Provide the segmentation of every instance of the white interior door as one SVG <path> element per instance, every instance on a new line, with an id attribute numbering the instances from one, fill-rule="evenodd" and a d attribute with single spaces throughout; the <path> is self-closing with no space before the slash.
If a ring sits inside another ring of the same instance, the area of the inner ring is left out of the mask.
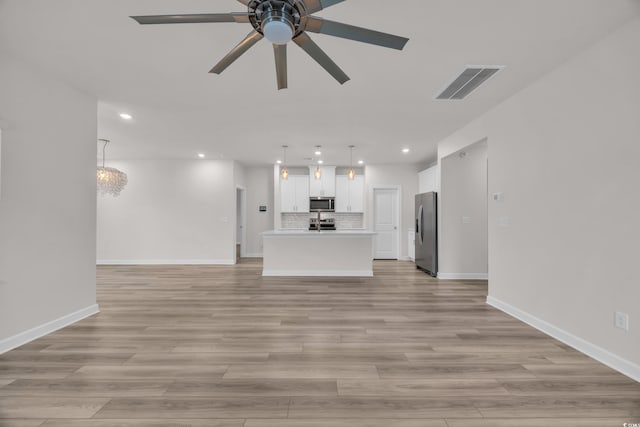
<path id="1" fill-rule="evenodd" d="M 398 210 L 397 206 L 398 198 L 398 190 L 394 189 L 374 189 L 373 200 L 373 204 L 374 216 L 373 220 L 374 224 L 374 230 L 377 234 L 374 240 L 374 259 L 398 259 Z"/>

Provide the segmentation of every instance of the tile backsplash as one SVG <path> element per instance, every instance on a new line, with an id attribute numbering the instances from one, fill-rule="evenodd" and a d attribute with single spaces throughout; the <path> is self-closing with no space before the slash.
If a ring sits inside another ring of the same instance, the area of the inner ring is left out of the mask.
<path id="1" fill-rule="evenodd" d="M 309 224 L 309 218 L 311 218 L 311 214 L 307 213 L 281 213 L 281 225 L 282 229 L 304 229 L 308 228 Z"/>
<path id="2" fill-rule="evenodd" d="M 335 213 L 334 216 L 336 224 L 336 229 L 359 229 L 364 228 L 364 213 Z"/>
<path id="3" fill-rule="evenodd" d="M 321 218 L 334 218 L 337 230 L 354 229 L 362 229 L 364 226 L 364 215 L 361 213 L 323 213 Z M 282 229 L 308 229 L 309 225 L 309 218 L 316 218 L 316 214 L 310 213 L 281 213 L 281 225 Z"/>

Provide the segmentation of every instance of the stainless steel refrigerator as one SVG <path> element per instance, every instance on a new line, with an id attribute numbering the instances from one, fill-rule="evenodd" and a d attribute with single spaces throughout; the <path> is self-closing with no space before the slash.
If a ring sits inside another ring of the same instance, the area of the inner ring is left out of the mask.
<path id="1" fill-rule="evenodd" d="M 415 230 L 416 234 L 415 239 L 415 260 L 417 268 L 422 270 L 434 277 L 437 277 L 438 267 L 437 223 L 437 192 L 429 192 L 427 193 L 419 194 L 415 196 Z"/>

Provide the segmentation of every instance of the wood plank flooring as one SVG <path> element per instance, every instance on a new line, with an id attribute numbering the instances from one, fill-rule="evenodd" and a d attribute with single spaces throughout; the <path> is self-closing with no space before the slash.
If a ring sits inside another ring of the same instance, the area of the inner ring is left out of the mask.
<path id="1" fill-rule="evenodd" d="M 98 301 L 102 313 L 0 356 L 0 427 L 119 427 L 166 426 L 249 427 L 601 427 L 640 423 L 640 384 L 629 379 L 485 304 L 487 284 L 479 281 L 438 281 L 416 270 L 412 262 L 374 262 L 375 278 L 262 278 L 260 260 L 245 260 L 237 266 L 119 266 L 98 268 Z"/>

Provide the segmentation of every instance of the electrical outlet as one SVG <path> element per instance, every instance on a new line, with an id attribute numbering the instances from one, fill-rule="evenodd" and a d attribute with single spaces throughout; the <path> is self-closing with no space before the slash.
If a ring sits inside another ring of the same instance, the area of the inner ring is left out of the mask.
<path id="1" fill-rule="evenodd" d="M 628 314 L 620 312 L 615 312 L 614 319 L 614 323 L 616 327 L 622 329 L 626 331 L 629 331 L 629 318 Z"/>

